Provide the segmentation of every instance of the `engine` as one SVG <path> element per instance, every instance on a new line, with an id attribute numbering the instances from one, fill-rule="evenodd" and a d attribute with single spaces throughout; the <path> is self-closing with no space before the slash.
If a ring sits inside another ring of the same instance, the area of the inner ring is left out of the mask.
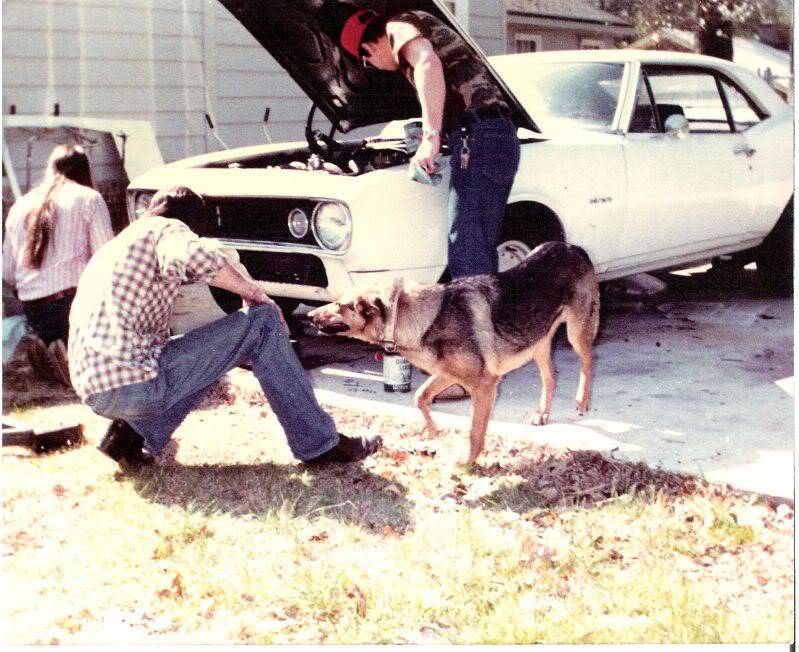
<path id="1" fill-rule="evenodd" d="M 339 143 L 335 142 L 318 147 L 293 148 L 261 155 L 255 155 L 213 162 L 207 166 L 213 168 L 250 169 L 254 168 L 269 169 L 289 169 L 347 176 L 357 176 L 373 171 L 393 167 L 407 163 L 410 157 L 402 140 L 388 139 L 384 142 L 363 141 Z"/>

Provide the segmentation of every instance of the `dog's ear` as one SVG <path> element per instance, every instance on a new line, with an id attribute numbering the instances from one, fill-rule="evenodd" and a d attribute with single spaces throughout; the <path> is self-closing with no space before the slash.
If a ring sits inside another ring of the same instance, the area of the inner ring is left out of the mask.
<path id="1" fill-rule="evenodd" d="M 375 306 L 379 312 L 382 320 L 384 323 L 387 319 L 387 315 L 388 311 L 386 306 L 381 297 L 377 296 L 374 303 Z"/>
<path id="2" fill-rule="evenodd" d="M 379 313 L 383 315 L 384 308 L 382 309 L 371 300 L 365 297 L 359 297 L 356 303 L 355 308 L 358 313 L 363 319 L 367 320 Z M 378 298 L 377 301 L 381 301 Z"/>

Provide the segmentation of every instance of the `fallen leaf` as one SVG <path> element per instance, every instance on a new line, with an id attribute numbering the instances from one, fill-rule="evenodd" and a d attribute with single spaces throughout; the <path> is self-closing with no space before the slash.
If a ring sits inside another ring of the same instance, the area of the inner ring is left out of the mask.
<path id="1" fill-rule="evenodd" d="M 533 540 L 530 534 L 526 534 L 522 540 L 521 548 L 523 556 L 530 560 L 534 555 L 535 545 Z"/>
<path id="2" fill-rule="evenodd" d="M 407 451 L 395 450 L 387 450 L 389 451 L 384 451 L 384 455 L 396 462 L 403 462 L 409 457 L 409 453 Z"/>
<path id="3" fill-rule="evenodd" d="M 360 618 L 366 618 L 367 608 L 367 597 L 358 585 L 352 584 L 346 594 L 346 596 L 355 602 L 356 612 Z"/>
<path id="4" fill-rule="evenodd" d="M 185 593 L 180 573 L 177 573 L 173 579 L 172 584 L 172 588 L 175 592 L 175 597 L 183 597 Z"/>
<path id="5" fill-rule="evenodd" d="M 394 528 L 387 524 L 381 531 L 381 535 L 386 538 L 399 539 L 401 535 Z"/>

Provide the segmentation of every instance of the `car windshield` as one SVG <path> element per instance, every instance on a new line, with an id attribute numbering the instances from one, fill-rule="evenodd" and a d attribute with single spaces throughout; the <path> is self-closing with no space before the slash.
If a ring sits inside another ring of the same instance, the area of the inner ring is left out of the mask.
<path id="1" fill-rule="evenodd" d="M 617 108 L 624 64 L 592 63 L 563 63 L 541 62 L 501 71 L 514 93 L 543 132 L 575 128 L 593 130 L 610 131 Z"/>

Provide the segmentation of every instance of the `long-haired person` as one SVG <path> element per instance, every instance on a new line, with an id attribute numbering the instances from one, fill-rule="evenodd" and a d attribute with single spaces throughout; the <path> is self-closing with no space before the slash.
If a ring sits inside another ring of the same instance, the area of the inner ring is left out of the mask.
<path id="1" fill-rule="evenodd" d="M 32 365 L 39 373 L 69 383 L 66 359 L 69 313 L 79 279 L 93 253 L 114 236 L 108 209 L 100 194 L 94 189 L 89 159 L 82 147 L 74 145 L 57 145 L 49 156 L 44 181 L 23 196 L 11 207 L 6 224 L 3 248 L 3 275 L 5 282 L 12 286 L 21 302 L 33 336 L 28 338 L 27 348 Z"/>

